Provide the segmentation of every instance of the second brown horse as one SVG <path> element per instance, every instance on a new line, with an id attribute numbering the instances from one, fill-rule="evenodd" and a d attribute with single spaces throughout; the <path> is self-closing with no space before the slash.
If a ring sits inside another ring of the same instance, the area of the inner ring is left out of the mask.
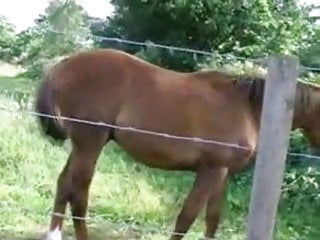
<path id="1" fill-rule="evenodd" d="M 56 115 L 131 127 L 181 136 L 208 139 L 241 146 L 240 148 L 185 140 L 180 140 L 99 126 L 93 126 L 73 122 L 40 117 L 41 125 L 45 133 L 57 139 L 71 138 L 72 150 L 65 166 L 58 179 L 54 209 L 55 213 L 64 214 L 68 203 L 70 203 L 73 217 L 85 217 L 88 203 L 88 191 L 93 176 L 96 161 L 103 147 L 112 139 L 116 142 L 136 160 L 149 166 L 169 170 L 181 170 L 194 171 L 196 175 L 193 187 L 187 197 L 176 221 L 174 232 L 183 234 L 173 234 L 170 239 L 175 240 L 181 239 L 191 226 L 201 209 L 206 205 L 206 226 L 205 237 L 213 238 L 219 221 L 228 173 L 243 169 L 252 157 L 257 144 L 264 85 L 263 79 L 242 78 L 216 71 L 181 73 L 159 67 L 118 50 L 95 50 L 74 55 L 59 63 L 48 72 L 37 97 L 36 108 L 38 113 Z M 303 128 L 314 146 L 320 147 L 320 87 L 299 84 L 297 91 L 296 105 L 293 124 L 294 128 Z M 60 240 L 63 220 L 61 216 L 53 215 L 48 235 L 47 240 Z M 73 219 L 77 240 L 88 240 L 88 235 L 85 220 Z"/>

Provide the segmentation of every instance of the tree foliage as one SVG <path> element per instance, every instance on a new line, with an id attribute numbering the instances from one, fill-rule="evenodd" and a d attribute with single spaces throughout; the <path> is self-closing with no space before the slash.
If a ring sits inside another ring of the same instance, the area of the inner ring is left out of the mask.
<path id="1" fill-rule="evenodd" d="M 252 1 L 242 0 L 229 0 L 225 1 L 211 0 L 164 0 L 160 1 L 142 0 L 112 0 L 111 2 L 115 7 L 115 14 L 108 18 L 106 29 L 101 34 L 141 41 L 151 41 L 165 44 L 206 50 L 217 53 L 230 53 L 246 57 L 258 57 L 281 53 L 290 54 L 297 54 L 302 46 L 309 46 L 311 39 L 314 35 L 314 26 L 312 20 L 308 16 L 310 9 L 298 5 L 296 0 L 284 0 L 282 5 L 277 5 L 274 0 L 256 0 Z M 189 55 L 159 51 L 152 54 L 159 63 L 177 69 L 194 69 L 199 59 Z M 125 47 L 127 51 L 138 52 L 137 48 Z M 102 42 L 102 46 L 107 45 Z M 150 48 L 148 51 L 150 56 Z"/>
<path id="2" fill-rule="evenodd" d="M 302 64 L 307 65 L 314 68 L 320 68 L 320 26 L 317 26 L 317 28 L 314 35 L 313 40 L 310 45 L 302 49 L 300 53 L 300 56 Z M 320 70 L 316 72 L 320 73 Z"/>
<path id="3" fill-rule="evenodd" d="M 30 67 L 29 76 L 34 77 L 39 76 L 43 69 L 44 65 L 52 61 L 55 57 L 59 57 L 87 48 L 91 46 L 90 29 L 86 19 L 86 14 L 82 7 L 77 4 L 75 0 L 64 1 L 62 0 L 58 0 L 54 1 L 51 1 L 45 11 L 45 14 L 36 20 L 37 24 L 33 27 L 29 28 L 18 35 L 18 39 L 15 44 L 19 46 L 21 54 L 21 63 L 22 63 Z"/>
<path id="4" fill-rule="evenodd" d="M 8 22 L 8 21 L 5 17 L 1 16 L 0 17 L 0 59 L 3 60 L 7 61 L 11 61 L 13 57 L 15 48 L 14 44 L 16 39 L 14 28 L 14 26 Z"/>

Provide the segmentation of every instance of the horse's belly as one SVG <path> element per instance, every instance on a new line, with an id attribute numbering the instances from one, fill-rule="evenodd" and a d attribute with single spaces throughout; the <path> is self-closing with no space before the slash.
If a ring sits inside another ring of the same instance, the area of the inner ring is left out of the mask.
<path id="1" fill-rule="evenodd" d="M 142 163 L 150 167 L 165 169 L 178 170 L 192 170 L 196 168 L 199 157 L 199 152 L 197 148 L 190 143 L 186 142 L 179 142 L 176 140 L 166 139 L 161 137 L 151 136 L 137 136 L 137 134 L 124 133 L 116 134 L 116 142 L 132 157 L 137 161 Z"/>

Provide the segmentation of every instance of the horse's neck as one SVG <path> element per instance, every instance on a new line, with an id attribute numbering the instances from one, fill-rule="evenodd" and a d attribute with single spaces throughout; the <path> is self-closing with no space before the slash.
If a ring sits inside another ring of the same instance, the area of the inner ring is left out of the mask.
<path id="1" fill-rule="evenodd" d="M 312 97 L 312 91 L 308 86 L 304 86 L 302 83 L 298 83 L 297 87 L 295 103 L 295 108 L 293 118 L 293 128 L 307 128 L 309 119 L 313 117 L 314 110 L 315 108 L 315 104 L 317 101 L 316 102 L 313 95 Z"/>

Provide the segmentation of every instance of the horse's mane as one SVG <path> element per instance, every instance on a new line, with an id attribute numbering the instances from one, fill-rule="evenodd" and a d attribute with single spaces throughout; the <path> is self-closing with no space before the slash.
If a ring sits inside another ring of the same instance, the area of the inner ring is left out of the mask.
<path id="1" fill-rule="evenodd" d="M 266 77 L 267 76 L 255 74 L 237 74 L 220 71 L 206 70 L 208 71 L 203 71 L 195 72 L 194 75 L 200 78 L 205 79 L 210 82 L 215 86 L 219 85 L 230 84 L 230 83 L 239 88 L 241 92 L 245 94 L 252 106 L 256 108 L 261 109 L 263 103 L 263 99 Z M 315 103 L 312 100 L 312 91 L 320 91 L 320 85 L 313 83 L 298 80 L 297 87 L 295 105 L 296 110 L 301 110 L 306 109 L 312 105 Z"/>
<path id="2" fill-rule="evenodd" d="M 197 71 L 192 73 L 192 75 L 202 80 L 208 82 L 212 86 L 216 88 L 220 86 L 224 87 L 232 85 L 238 87 L 243 94 L 248 98 L 250 102 L 262 103 L 263 97 L 264 81 L 266 80 L 262 76 L 258 76 L 241 74 L 237 74 L 229 73 L 224 71 L 216 70 L 203 70 Z"/>
<path id="3" fill-rule="evenodd" d="M 233 74 L 234 79 L 234 84 L 243 92 L 244 92 L 248 99 L 253 105 L 257 105 L 262 106 L 265 83 L 265 79 L 263 76 L 255 75 L 251 75 L 241 74 L 237 75 Z"/>
<path id="4" fill-rule="evenodd" d="M 261 106 L 262 108 L 265 84 L 266 78 L 265 76 L 257 75 L 248 75 L 242 74 L 244 75 L 233 75 L 234 80 L 235 78 L 234 84 L 242 90 L 245 93 L 249 100 L 252 105 L 257 106 Z M 320 85 L 313 83 L 307 82 L 300 80 L 298 80 L 296 89 L 295 106 L 296 111 L 304 110 L 311 107 L 315 104 L 312 97 L 312 91 L 320 91 Z"/>
<path id="5" fill-rule="evenodd" d="M 216 88 L 220 86 L 224 87 L 231 84 L 235 86 L 239 89 L 241 93 L 245 95 L 249 101 L 252 107 L 257 111 L 261 110 L 263 102 L 264 88 L 265 86 L 266 76 L 262 75 L 254 74 L 238 74 L 215 70 L 203 70 L 192 73 L 194 76 L 207 82 Z M 295 102 L 295 110 L 301 112 L 299 111 L 304 111 L 315 105 L 317 100 L 315 101 L 312 96 L 312 92 L 316 91 L 320 93 L 320 85 L 318 84 L 303 81 L 299 79 L 297 85 L 296 95 Z"/>

